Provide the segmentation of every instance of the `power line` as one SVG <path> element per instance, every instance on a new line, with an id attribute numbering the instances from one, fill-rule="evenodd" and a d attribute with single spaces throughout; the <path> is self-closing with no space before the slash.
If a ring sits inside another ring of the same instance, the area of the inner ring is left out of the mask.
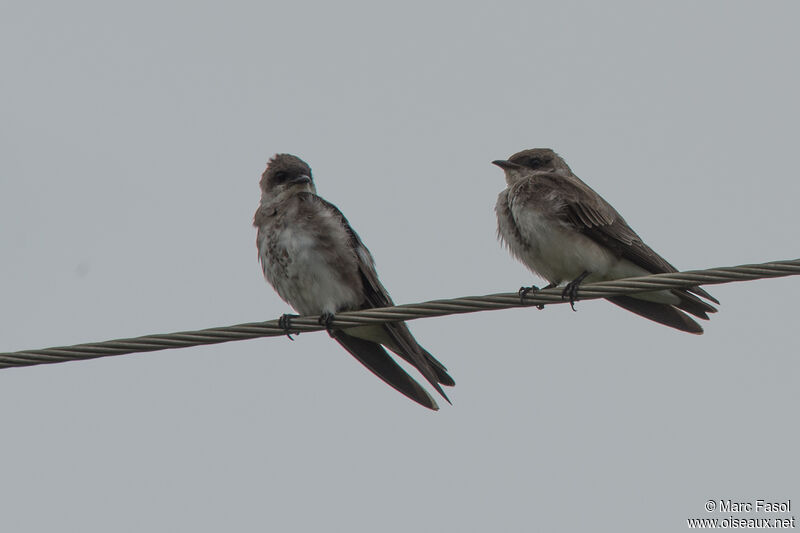
<path id="1" fill-rule="evenodd" d="M 192 331 L 161 334 L 43 349 L 0 353 L 0 369 L 4 368 L 52 363 L 211 344 L 273 336 L 282 336 L 286 333 L 276 320 L 257 322 Z M 595 299 L 638 292 L 788 276 L 800 274 L 800 259 L 653 275 L 580 285 L 576 300 Z M 565 303 L 560 287 L 527 293 L 522 304 L 518 293 L 505 293 L 440 300 L 382 308 L 338 313 L 331 325 L 335 328 L 484 311 L 549 304 Z M 306 316 L 291 319 L 291 332 L 311 332 L 325 329 L 316 316 Z"/>

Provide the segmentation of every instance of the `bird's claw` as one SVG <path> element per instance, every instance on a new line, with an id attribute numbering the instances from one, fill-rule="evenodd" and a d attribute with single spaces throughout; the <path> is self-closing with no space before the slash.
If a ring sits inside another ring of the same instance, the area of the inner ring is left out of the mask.
<path id="1" fill-rule="evenodd" d="M 562 292 L 562 299 L 566 300 L 568 299 L 571 307 L 573 311 L 576 311 L 574 304 L 577 293 L 577 285 L 569 282 Z"/>
<path id="2" fill-rule="evenodd" d="M 589 271 L 585 271 L 575 279 L 567 284 L 562 292 L 562 299 L 566 300 L 568 299 L 571 307 L 573 311 L 576 311 L 574 304 L 577 297 L 577 293 L 580 285 L 583 280 L 589 275 Z"/>
<path id="3" fill-rule="evenodd" d="M 278 321 L 278 326 L 282 329 L 284 333 L 289 339 L 293 341 L 291 326 L 291 319 L 301 315 L 287 314 L 283 314 Z M 296 334 L 300 334 L 297 331 Z"/>
<path id="4" fill-rule="evenodd" d="M 535 285 L 527 287 L 523 286 L 518 290 L 518 294 L 520 299 L 520 304 L 525 304 L 525 296 L 531 292 L 538 292 L 540 289 Z"/>
<path id="5" fill-rule="evenodd" d="M 335 317 L 334 313 L 326 313 L 321 314 L 318 320 L 319 325 L 324 325 L 330 337 L 334 337 L 332 323 Z"/>

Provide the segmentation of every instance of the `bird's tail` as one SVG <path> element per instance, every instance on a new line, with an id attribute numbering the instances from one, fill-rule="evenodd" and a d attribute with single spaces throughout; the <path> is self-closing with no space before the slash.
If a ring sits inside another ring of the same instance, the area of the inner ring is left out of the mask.
<path id="1" fill-rule="evenodd" d="M 332 335 L 345 349 L 367 368 L 389 385 L 416 402 L 432 410 L 438 410 L 438 406 L 433 398 L 412 378 L 396 363 L 380 344 L 349 335 L 341 330 L 333 330 Z"/>
<path id="2" fill-rule="evenodd" d="M 608 298 L 609 301 L 629 311 L 648 319 L 682 331 L 694 334 L 702 334 L 703 330 L 701 326 L 686 314 L 672 305 L 652 302 L 622 295 Z"/>

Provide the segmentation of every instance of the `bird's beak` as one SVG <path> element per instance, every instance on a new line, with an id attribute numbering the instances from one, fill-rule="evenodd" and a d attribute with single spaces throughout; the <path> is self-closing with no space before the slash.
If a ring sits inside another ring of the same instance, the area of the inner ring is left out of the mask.
<path id="1" fill-rule="evenodd" d="M 307 175 L 300 175 L 291 180 L 290 184 L 294 185 L 297 184 L 304 184 L 311 183 L 312 179 Z"/>
<path id="2" fill-rule="evenodd" d="M 505 170 L 511 169 L 520 167 L 518 165 L 507 160 L 496 160 L 491 163 Z"/>

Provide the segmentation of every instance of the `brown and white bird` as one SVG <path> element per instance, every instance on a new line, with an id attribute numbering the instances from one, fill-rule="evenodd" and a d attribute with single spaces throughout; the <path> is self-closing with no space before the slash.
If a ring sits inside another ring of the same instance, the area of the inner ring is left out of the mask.
<path id="1" fill-rule="evenodd" d="M 395 304 L 378 278 L 372 256 L 338 208 L 317 195 L 310 167 L 298 157 L 288 154 L 277 154 L 269 162 L 260 180 L 261 200 L 254 218 L 254 225 L 257 229 L 257 248 L 264 275 L 283 300 L 303 315 L 320 315 L 322 323 L 329 323 L 336 312 L 391 306 Z M 385 346 L 415 367 L 442 396 L 447 399 L 440 385 L 454 386 L 454 382 L 444 366 L 417 342 L 403 322 L 329 330 L 332 337 L 365 366 L 392 387 L 425 407 L 438 410 L 437 404 L 427 391 L 406 373 L 385 350 Z"/>
<path id="2" fill-rule="evenodd" d="M 551 149 L 539 148 L 521 151 L 504 160 L 497 160 L 492 162 L 504 170 L 508 187 L 499 194 L 496 209 L 499 239 L 508 247 L 511 253 L 531 270 L 548 281 L 551 288 L 566 282 L 565 297 L 573 298 L 578 285 L 583 281 L 593 282 L 677 271 L 673 266 L 644 243 L 618 212 L 598 194 L 576 176 L 562 158 Z M 662 290 L 607 298 L 613 303 L 627 310 L 654 321 L 686 332 L 701 334 L 704 329 L 685 313 L 708 320 L 708 313 L 716 312 L 716 308 L 702 300 L 699 296 L 718 304 L 716 299 L 698 286 L 685 289 Z"/>

